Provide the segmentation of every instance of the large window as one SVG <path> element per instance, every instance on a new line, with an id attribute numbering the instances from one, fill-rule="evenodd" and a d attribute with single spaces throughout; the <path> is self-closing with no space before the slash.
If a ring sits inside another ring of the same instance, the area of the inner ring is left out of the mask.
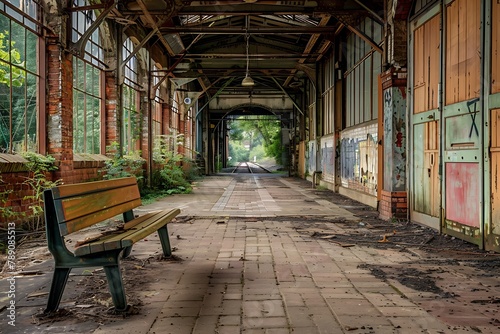
<path id="1" fill-rule="evenodd" d="M 73 93 L 73 118 L 74 134 L 73 147 L 75 152 L 84 153 L 96 154 L 100 153 L 100 145 L 101 123 L 100 119 L 101 99 L 100 89 L 101 76 L 99 68 L 96 67 L 85 61 L 75 57 L 73 63 L 74 68 L 73 81 L 74 92 Z"/>
<path id="2" fill-rule="evenodd" d="M 381 73 L 382 62 L 382 58 L 381 54 L 372 49 L 370 45 L 353 33 L 347 40 L 347 51 L 346 58 L 347 62 L 346 83 L 346 113 L 345 126 L 349 127 L 374 120 L 378 119 L 378 74 Z M 365 19 L 360 25 L 359 29 L 365 34 L 378 43 L 382 40 L 382 27 L 377 23 L 369 19 Z"/>
<path id="3" fill-rule="evenodd" d="M 99 33 L 99 29 L 96 29 L 89 38 L 84 48 L 84 53 L 81 58 L 74 57 L 73 62 L 73 123 L 74 127 L 73 140 L 73 148 L 75 152 L 82 153 L 97 154 L 101 152 L 101 110 L 103 105 L 101 84 L 102 78 L 101 68 L 103 67 L 104 53 L 100 40 Z M 83 34 L 89 29 L 96 18 L 94 10 L 77 10 L 72 13 L 72 40 L 75 44 L 80 40 Z M 76 0 L 72 2 L 74 7 L 81 7 L 91 5 L 90 1 L 80 0 Z"/>
<path id="4" fill-rule="evenodd" d="M 140 149 L 140 135 L 141 133 L 139 108 L 140 110 L 140 94 L 139 90 L 141 87 L 139 83 L 139 61 L 136 55 L 130 57 L 134 49 L 134 44 L 129 37 L 124 43 L 123 49 L 123 59 L 129 59 L 125 64 L 124 73 L 124 80 L 122 102 L 123 100 L 123 127 L 122 131 L 124 139 L 124 153 L 131 153 Z"/>
<path id="5" fill-rule="evenodd" d="M 0 153 L 12 153 L 28 151 L 38 151 L 38 107 L 39 85 L 40 79 L 38 67 L 38 47 L 39 39 L 38 32 L 40 23 L 36 19 L 41 16 L 39 5 L 32 1 L 10 1 L 8 3 L 0 2 Z"/>
<path id="6" fill-rule="evenodd" d="M 163 105 L 163 101 L 160 94 L 162 88 L 159 84 L 160 78 L 158 75 L 160 69 L 154 64 L 152 68 L 151 76 L 152 80 L 151 82 L 153 87 L 152 88 L 156 87 L 154 99 L 151 104 L 152 112 L 152 134 L 154 141 L 154 149 L 159 150 L 160 148 L 160 137 L 162 134 L 162 125 Z"/>

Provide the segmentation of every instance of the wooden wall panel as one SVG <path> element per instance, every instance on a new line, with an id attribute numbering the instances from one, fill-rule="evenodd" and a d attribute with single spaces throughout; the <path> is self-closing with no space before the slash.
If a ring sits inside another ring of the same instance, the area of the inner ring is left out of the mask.
<path id="1" fill-rule="evenodd" d="M 417 113 L 437 108 L 439 75 L 440 71 L 440 62 L 439 17 L 438 15 L 425 23 L 414 32 L 414 101 L 414 113 Z"/>
<path id="2" fill-rule="evenodd" d="M 438 89 L 440 77 L 440 49 L 441 51 L 440 42 L 440 19 L 438 15 L 429 21 L 428 37 L 426 36 L 429 41 L 428 49 L 429 57 L 428 67 L 429 69 L 428 76 L 429 74 L 428 87 L 428 96 L 426 100 L 429 110 L 438 108 Z"/>
<path id="3" fill-rule="evenodd" d="M 414 163 L 412 167 L 414 172 L 414 178 L 413 209 L 418 212 L 437 217 L 439 216 L 440 200 L 439 155 L 439 124 L 436 120 L 423 124 L 414 125 L 414 138 L 413 155 Z"/>
<path id="4" fill-rule="evenodd" d="M 413 72 L 414 79 L 414 87 L 417 87 L 425 83 L 424 78 L 424 69 L 423 65 L 424 61 L 424 31 L 425 25 L 423 25 L 414 31 L 414 74 Z"/>
<path id="5" fill-rule="evenodd" d="M 480 34 L 480 0 L 455 0 L 447 7 L 446 58 L 447 62 L 446 67 L 446 103 L 447 105 L 472 99 L 479 96 L 480 90 L 480 56 L 479 52 Z"/>
<path id="6" fill-rule="evenodd" d="M 466 1 L 461 0 L 457 0 L 458 12 L 458 22 L 451 22 L 458 25 L 458 50 L 457 48 L 458 56 L 458 98 L 457 102 L 466 100 L 466 94 L 467 70 L 467 63 L 468 59 L 467 57 L 470 41 L 467 35 L 467 17 L 466 8 L 467 6 Z"/>
<path id="7" fill-rule="evenodd" d="M 446 77 L 446 104 L 450 104 L 454 102 L 458 101 L 458 81 L 454 80 L 458 77 L 458 35 L 458 0 L 456 0 L 447 7 L 446 34 Z"/>
<path id="8" fill-rule="evenodd" d="M 465 100 L 469 100 L 479 96 L 480 94 L 480 68 L 481 64 L 480 53 L 481 48 L 480 43 L 480 6 L 479 1 L 472 1 L 468 0 L 467 4 L 465 16 L 467 23 L 467 49 L 466 74 Z"/>
<path id="9" fill-rule="evenodd" d="M 491 89 L 492 93 L 499 93 L 500 91 L 500 42 L 500 1 L 493 0 L 492 3 L 492 60 L 492 65 L 491 76 L 492 74 L 491 83 Z"/>

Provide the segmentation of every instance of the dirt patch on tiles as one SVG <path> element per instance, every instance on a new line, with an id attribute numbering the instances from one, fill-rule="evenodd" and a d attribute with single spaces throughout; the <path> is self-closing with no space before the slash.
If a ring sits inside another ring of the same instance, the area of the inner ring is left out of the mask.
<path id="1" fill-rule="evenodd" d="M 106 276 L 102 268 L 84 270 L 75 276 L 74 282 L 69 282 L 65 289 L 64 300 L 73 302 L 62 302 L 58 310 L 52 314 L 46 315 L 40 309 L 40 313 L 33 315 L 33 323 L 38 326 L 50 323 L 71 323 L 90 322 L 100 324 L 114 321 L 118 319 L 129 317 L 140 314 L 143 304 L 139 292 L 148 290 L 148 284 L 155 281 L 157 272 L 150 269 L 159 262 L 177 262 L 183 260 L 174 255 L 168 259 L 158 255 L 142 260 L 131 256 L 121 261 L 122 278 L 127 296 L 127 303 L 129 306 L 126 312 L 115 312 L 108 286 Z"/>

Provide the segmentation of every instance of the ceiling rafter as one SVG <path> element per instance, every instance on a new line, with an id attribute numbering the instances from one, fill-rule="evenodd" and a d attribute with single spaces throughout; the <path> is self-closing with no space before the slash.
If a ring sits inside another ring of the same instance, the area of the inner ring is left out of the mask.
<path id="1" fill-rule="evenodd" d="M 310 38 L 303 52 L 305 54 L 306 54 L 310 53 L 320 36 L 319 34 L 315 34 L 310 37 Z M 330 19 L 330 15 L 324 15 L 318 25 L 319 27 L 323 27 L 327 25 Z M 283 86 L 287 87 L 294 76 L 297 72 L 297 69 L 293 69 L 295 70 L 292 70 L 290 75 L 285 81 L 283 85 Z M 307 58 L 300 58 L 298 61 L 299 64 L 304 64 Z"/>
<path id="2" fill-rule="evenodd" d="M 159 38 L 161 42 L 172 57 L 176 54 L 175 53 L 170 46 L 158 29 L 158 25 L 161 25 L 160 26 L 170 18 L 168 15 L 164 17 L 157 22 L 149 12 L 147 7 L 143 0 L 136 0 L 138 5 L 139 5 L 143 12 L 143 14 L 146 20 L 151 26 L 154 31 L 155 29 L 155 33 Z"/>

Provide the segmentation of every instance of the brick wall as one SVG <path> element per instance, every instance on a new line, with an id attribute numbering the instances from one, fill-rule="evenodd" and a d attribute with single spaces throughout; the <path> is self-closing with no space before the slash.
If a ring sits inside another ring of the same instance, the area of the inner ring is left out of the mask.
<path id="1" fill-rule="evenodd" d="M 19 213 L 30 211 L 29 206 L 31 201 L 24 199 L 25 196 L 30 196 L 34 193 L 30 192 L 29 186 L 24 183 L 29 176 L 29 172 L 2 172 L 1 177 L 3 182 L 0 182 L 0 193 L 10 192 L 7 196 L 7 200 L 5 204 L 0 203 L 0 206 L 4 207 L 8 207 L 13 211 Z M 21 217 L 13 218 L 4 218 L 0 216 L 0 227 L 6 227 L 7 223 L 11 221 L 14 221 L 18 223 L 21 221 Z"/>
<path id="2" fill-rule="evenodd" d="M 380 201 L 379 206 L 380 218 L 385 220 L 391 218 L 402 219 L 406 219 L 408 210 L 407 203 L 407 192 L 402 191 L 398 192 L 393 192 L 382 190 L 382 198 Z"/>
<path id="3" fill-rule="evenodd" d="M 57 160 L 59 170 L 55 173 L 55 177 L 65 179 L 66 182 L 73 183 L 78 181 L 72 177 L 73 163 L 73 75 L 72 56 L 62 50 L 61 46 L 56 39 L 47 38 L 47 54 L 48 60 L 47 69 L 48 73 L 47 86 L 48 93 L 47 102 L 48 117 L 47 126 L 48 137 L 47 146 L 47 153 L 53 156 Z"/>
<path id="4" fill-rule="evenodd" d="M 105 74 L 105 129 L 105 146 L 110 147 L 112 143 L 118 142 L 119 138 L 119 131 L 117 115 L 117 98 L 118 100 L 117 92 L 116 79 L 115 72 L 107 71 Z M 110 151 L 106 153 L 112 154 L 117 153 Z"/>

